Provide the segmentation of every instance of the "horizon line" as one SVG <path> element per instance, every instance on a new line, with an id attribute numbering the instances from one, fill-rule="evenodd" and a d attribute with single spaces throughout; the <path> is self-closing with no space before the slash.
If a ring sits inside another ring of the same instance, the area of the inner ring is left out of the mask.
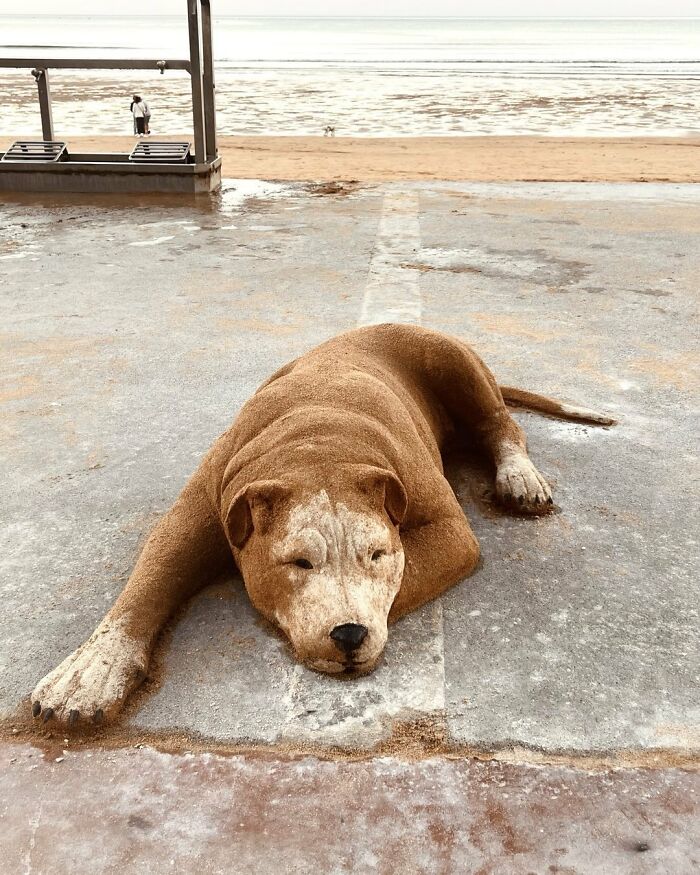
<path id="1" fill-rule="evenodd" d="M 212 18 L 235 18 L 240 19 L 253 18 L 308 19 L 379 19 L 390 20 L 394 19 L 433 20 L 441 19 L 450 20 L 491 20 L 495 19 L 516 20 L 583 20 L 587 21 L 662 20 L 700 20 L 700 15 L 654 15 L 650 16 L 624 15 L 603 16 L 599 15 L 531 15 L 527 16 L 500 14 L 484 15 L 391 15 L 367 14 L 363 15 L 349 14 L 305 14 L 293 15 L 278 13 L 264 13 L 262 14 L 215 14 Z M 139 17 L 146 18 L 179 18 L 183 15 L 179 13 L 143 13 L 139 12 L 113 13 L 92 12 L 82 13 L 77 12 L 63 13 L 52 11 L 34 11 L 30 13 L 0 13 L 0 18 L 26 18 L 46 16 L 57 18 L 67 17 L 86 18 L 102 17 L 121 18 Z"/>

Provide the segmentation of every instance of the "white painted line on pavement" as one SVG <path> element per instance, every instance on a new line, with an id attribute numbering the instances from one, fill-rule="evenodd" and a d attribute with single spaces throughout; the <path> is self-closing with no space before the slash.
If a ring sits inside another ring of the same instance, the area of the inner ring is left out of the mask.
<path id="1" fill-rule="evenodd" d="M 369 269 L 369 274 L 358 324 L 362 326 L 391 322 L 420 323 L 422 312 L 420 286 L 418 271 L 401 266 L 407 262 L 414 261 L 420 248 L 419 197 L 417 191 L 388 191 L 384 198 L 383 209 Z"/>

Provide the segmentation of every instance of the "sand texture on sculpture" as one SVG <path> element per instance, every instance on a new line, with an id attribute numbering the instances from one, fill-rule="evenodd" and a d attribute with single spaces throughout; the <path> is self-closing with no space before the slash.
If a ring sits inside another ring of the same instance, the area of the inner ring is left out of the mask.
<path id="1" fill-rule="evenodd" d="M 326 180 L 386 181 L 399 180 L 531 181 L 700 182 L 700 137 L 550 137 L 518 136 L 402 137 L 326 138 L 320 136 L 222 136 L 218 141 L 225 177 L 274 179 L 291 181 Z M 66 138 L 71 152 L 130 152 L 135 142 L 134 136 L 71 136 Z M 192 139 L 191 131 L 167 136 L 158 134 L 153 139 L 179 141 Z M 0 149 L 5 149 L 16 138 L 1 136 Z"/>
<path id="2" fill-rule="evenodd" d="M 456 440 L 466 449 L 483 451 L 494 467 L 499 501 L 523 513 L 546 514 L 553 506 L 550 488 L 528 458 L 524 433 L 508 412 L 495 378 L 472 349 L 458 339 L 413 325 L 384 324 L 352 330 L 324 343 L 276 371 L 245 404 L 231 428 L 216 441 L 177 500 L 154 529 L 122 594 L 89 641 L 38 684 L 32 696 L 34 716 L 68 722 L 115 717 L 131 689 L 143 678 L 156 636 L 175 611 L 234 558 L 252 603 L 262 616 L 285 632 L 298 659 L 317 671 L 361 675 L 374 670 L 387 642 L 388 624 L 440 595 L 475 570 L 480 547 L 443 471 L 441 451 L 447 440 Z M 529 406 L 559 410 L 557 403 L 529 394 Z M 566 416 L 575 417 L 575 408 L 566 408 Z"/>

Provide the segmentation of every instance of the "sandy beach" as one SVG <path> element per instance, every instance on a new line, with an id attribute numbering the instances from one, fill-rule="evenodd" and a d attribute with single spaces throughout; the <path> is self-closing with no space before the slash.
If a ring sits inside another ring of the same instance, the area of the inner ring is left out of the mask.
<path id="1" fill-rule="evenodd" d="M 284 180 L 347 180 L 368 181 L 423 180 L 473 181 L 700 182 L 700 137 L 613 138 L 499 137 L 443 137 L 331 138 L 303 136 L 258 137 L 254 136 L 222 136 L 219 140 L 224 176 L 231 178 L 254 178 Z M 136 140 L 129 136 L 66 137 L 71 152 L 129 152 Z M 191 140 L 191 134 L 157 137 L 161 140 Z M 12 138 L 2 137 L 0 148 L 6 148 Z"/>

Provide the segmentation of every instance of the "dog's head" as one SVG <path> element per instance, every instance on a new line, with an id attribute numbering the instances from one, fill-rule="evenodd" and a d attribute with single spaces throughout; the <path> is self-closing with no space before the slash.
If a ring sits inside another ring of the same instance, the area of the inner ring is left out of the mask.
<path id="1" fill-rule="evenodd" d="M 405 513 L 407 500 L 405 489 L 393 472 L 359 464 L 350 470 L 332 473 L 333 488 L 314 490 L 286 479 L 253 482 L 233 496 L 226 513 L 226 528 L 253 605 L 286 633 L 299 659 L 314 669 L 329 673 L 367 673 L 375 667 L 386 644 L 388 613 L 401 585 L 405 559 L 398 529 Z"/>

